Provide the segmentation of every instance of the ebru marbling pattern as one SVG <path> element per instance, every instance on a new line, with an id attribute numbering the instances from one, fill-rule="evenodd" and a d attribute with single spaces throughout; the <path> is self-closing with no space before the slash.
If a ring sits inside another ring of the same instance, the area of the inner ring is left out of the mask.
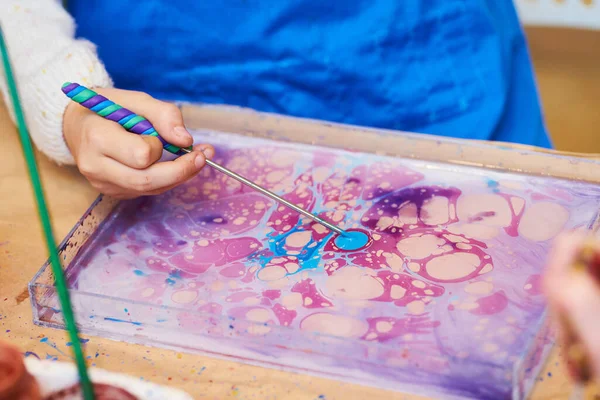
<path id="1" fill-rule="evenodd" d="M 242 334 L 258 342 L 266 355 L 285 358 L 287 366 L 301 365 L 319 352 L 319 338 L 330 341 L 335 354 L 326 363 L 335 368 L 359 368 L 365 374 L 431 386 L 433 392 L 479 397 L 500 398 L 511 394 L 511 366 L 518 361 L 538 329 L 546 308 L 539 283 L 550 241 L 563 230 L 588 227 L 599 209 L 600 189 L 588 184 L 494 172 L 477 169 L 216 134 L 206 139 L 216 144 L 218 162 L 344 228 L 363 229 L 373 238 L 368 248 L 351 253 L 334 247 L 331 232 L 208 167 L 197 177 L 164 195 L 121 203 L 85 253 L 70 266 L 78 270 L 74 286 L 80 290 L 182 309 L 177 318 L 180 329 L 192 331 L 211 320 L 196 315 L 211 315 L 249 322 Z M 308 337 L 301 352 L 293 352 L 293 343 L 283 346 L 275 338 L 284 331 Z M 227 326 L 215 325 L 212 334 L 227 336 Z"/>

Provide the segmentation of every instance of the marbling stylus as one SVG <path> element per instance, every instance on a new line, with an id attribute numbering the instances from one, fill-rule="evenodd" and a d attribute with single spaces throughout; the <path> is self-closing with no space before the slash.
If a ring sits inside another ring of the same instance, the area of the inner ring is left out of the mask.
<path id="1" fill-rule="evenodd" d="M 169 143 L 162 138 L 147 119 L 115 103 L 103 96 L 79 84 L 67 82 L 62 87 L 63 93 L 73 101 L 94 112 L 100 116 L 118 123 L 128 131 L 137 134 L 155 136 L 162 142 L 164 149 L 176 155 L 183 155 L 192 151 L 192 147 L 186 148 L 180 148 Z M 332 231 L 342 236 L 357 236 L 355 232 L 349 235 L 342 229 L 305 210 L 232 171 L 212 161 L 207 159 L 206 164 L 250 187 L 254 189 L 287 207 L 326 227 Z M 369 238 L 357 238 L 349 237 L 357 243 L 357 247 L 363 247 L 358 245 Z"/>

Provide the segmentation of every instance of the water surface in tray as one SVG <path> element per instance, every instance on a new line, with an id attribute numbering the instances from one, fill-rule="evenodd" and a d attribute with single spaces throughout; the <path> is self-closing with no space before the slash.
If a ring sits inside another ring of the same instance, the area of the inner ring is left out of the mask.
<path id="1" fill-rule="evenodd" d="M 333 243 L 331 232 L 208 167 L 198 177 L 164 195 L 122 202 L 69 267 L 72 286 L 81 291 L 182 309 L 176 318 L 180 332 L 192 331 L 205 322 L 187 311 L 251 322 L 243 334 L 254 341 L 262 341 L 269 356 L 286 356 L 290 365 L 302 365 L 310 354 L 291 354 L 282 346 L 268 348 L 274 331 L 284 329 L 309 336 L 316 333 L 346 341 L 353 351 L 328 362 L 343 369 L 345 355 L 365 360 L 364 371 L 381 376 L 394 369 L 411 368 L 406 358 L 421 358 L 418 381 L 425 383 L 440 374 L 453 377 L 443 385 L 466 389 L 476 377 L 480 393 L 505 395 L 511 391 L 511 376 L 506 376 L 524 352 L 539 328 L 545 306 L 539 281 L 551 239 L 564 230 L 590 226 L 600 206 L 600 189 L 595 185 L 485 170 L 275 142 L 230 135 L 203 133 L 203 139 L 217 145 L 216 161 L 342 227 L 363 230 L 373 239 L 367 248 L 357 252 L 339 250 Z M 483 366 L 502 372 L 489 375 Z M 217 335 L 228 336 L 225 327 Z M 121 319 L 129 319 L 125 308 Z M 169 340 L 176 342 L 177 331 Z"/>

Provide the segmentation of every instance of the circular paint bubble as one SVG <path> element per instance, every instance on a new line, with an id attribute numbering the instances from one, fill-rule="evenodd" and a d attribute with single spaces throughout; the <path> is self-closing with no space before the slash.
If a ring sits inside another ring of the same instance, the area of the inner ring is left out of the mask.
<path id="1" fill-rule="evenodd" d="M 360 230 L 347 230 L 342 234 L 337 236 L 334 240 L 334 244 L 339 250 L 348 251 L 353 251 L 358 250 L 364 248 L 371 243 L 372 239 L 370 237 L 367 233 Z"/>

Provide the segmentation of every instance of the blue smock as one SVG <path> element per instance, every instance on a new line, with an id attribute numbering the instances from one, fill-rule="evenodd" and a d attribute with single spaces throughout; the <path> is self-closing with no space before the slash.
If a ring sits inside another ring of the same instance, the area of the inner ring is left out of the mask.
<path id="1" fill-rule="evenodd" d="M 69 0 L 69 9 L 78 23 L 77 35 L 93 41 L 117 87 L 143 91 L 164 99 L 237 105 L 264 111 L 352 124 L 464 138 L 506 141 L 552 147 L 544 125 L 525 38 L 511 0 L 117 0 Z"/>

